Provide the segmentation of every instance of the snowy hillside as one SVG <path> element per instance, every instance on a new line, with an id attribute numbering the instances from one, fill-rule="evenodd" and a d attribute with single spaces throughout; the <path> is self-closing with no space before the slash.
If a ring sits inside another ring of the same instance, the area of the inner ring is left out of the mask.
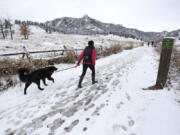
<path id="1" fill-rule="evenodd" d="M 144 40 L 145 41 L 156 41 L 162 38 L 162 35 L 158 33 L 152 32 L 146 32 L 140 31 L 136 29 L 132 29 L 124 27 L 123 26 L 118 24 L 104 23 L 92 18 L 87 15 L 86 15 L 81 18 L 76 18 L 66 17 L 55 19 L 51 21 L 47 21 L 46 23 L 47 25 L 57 29 L 62 32 L 64 33 L 73 34 L 94 35 L 92 34 L 108 34 L 110 33 L 116 35 L 131 37 Z"/>
<path id="2" fill-rule="evenodd" d="M 180 112 L 179 103 L 180 99 L 178 91 L 165 89 L 160 91 L 146 91 L 141 89 L 155 84 L 157 74 L 158 62 L 159 57 L 153 48 L 149 47 L 139 47 L 132 50 L 126 50 L 121 53 L 97 60 L 96 73 L 98 83 L 94 85 L 91 84 L 91 74 L 89 70 L 83 82 L 83 88 L 76 90 L 79 77 L 81 73 L 81 66 L 76 68 L 60 72 L 56 72 L 53 76 L 55 79 L 55 83 L 49 82 L 47 87 L 41 85 L 46 89 L 43 91 L 39 91 L 36 85 L 32 85 L 28 88 L 27 95 L 23 95 L 24 84 L 20 84 L 0 94 L 0 135 L 180 135 L 180 118 L 179 116 Z M 72 66 L 60 64 L 56 66 L 60 69 Z M 75 36 L 71 37 L 80 38 Z"/>
<path id="3" fill-rule="evenodd" d="M 144 32 L 136 29 L 128 28 L 118 24 L 104 23 L 98 20 L 92 18 L 87 15 L 85 15 L 81 18 L 75 18 L 67 17 L 59 18 L 49 21 L 48 20 L 45 24 L 54 28 L 55 28 L 61 32 L 71 34 L 81 34 L 85 35 L 102 34 L 107 34 L 111 33 L 111 34 L 129 37 L 138 38 L 136 39 L 141 39 L 144 41 L 157 41 L 161 40 L 164 36 L 178 37 L 180 30 L 177 30 L 169 32 Z"/>
<path id="4" fill-rule="evenodd" d="M 136 46 L 143 42 L 141 41 L 129 38 L 125 38 L 117 36 L 111 35 L 104 36 L 102 35 L 91 35 L 93 36 L 79 35 L 61 34 L 57 33 L 47 34 L 44 30 L 39 27 L 35 26 L 30 26 L 30 31 L 31 33 L 28 40 L 23 40 L 23 36 L 20 35 L 19 29 L 20 29 L 19 25 L 14 25 L 13 28 L 15 32 L 14 39 L 14 40 L 7 39 L 3 40 L 4 39 L 0 40 L 0 54 L 12 53 L 21 52 L 23 51 L 23 46 L 26 46 L 27 50 L 30 51 L 34 51 L 53 50 L 64 49 L 63 46 L 70 48 L 79 49 L 83 49 L 86 45 L 87 47 L 87 43 L 90 39 L 95 41 L 95 45 L 97 48 L 101 46 L 103 47 L 107 47 L 116 44 L 123 45 L 127 45 L 132 44 Z"/>

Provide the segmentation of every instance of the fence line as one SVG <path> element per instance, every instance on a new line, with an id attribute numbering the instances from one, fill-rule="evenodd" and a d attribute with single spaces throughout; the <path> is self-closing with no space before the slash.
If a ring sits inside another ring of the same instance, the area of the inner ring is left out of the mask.
<path id="1" fill-rule="evenodd" d="M 65 54 L 64 53 L 64 52 L 69 51 L 75 51 L 77 55 L 78 50 L 79 51 L 85 50 L 83 49 L 72 49 L 64 50 L 66 49 L 62 49 L 60 50 L 53 50 L 39 51 L 31 51 L 28 53 L 32 54 L 41 53 L 54 52 L 62 52 L 61 55 Z M 25 54 L 25 52 L 19 52 L 17 53 L 12 53 L 4 54 L 0 54 L 0 56 L 8 56 L 21 55 Z M 102 50 L 102 48 L 97 48 L 97 50 Z"/>
<path id="2" fill-rule="evenodd" d="M 32 54 L 39 53 L 54 52 L 62 52 L 67 51 L 65 50 L 48 50 L 46 51 L 31 51 L 28 53 Z M 18 52 L 20 53 L 15 53 L 1 54 L 0 56 L 7 56 L 20 55 L 24 54 L 24 52 Z M 74 50 L 66 50 L 68 51 L 80 51 L 84 49 L 72 49 Z"/>

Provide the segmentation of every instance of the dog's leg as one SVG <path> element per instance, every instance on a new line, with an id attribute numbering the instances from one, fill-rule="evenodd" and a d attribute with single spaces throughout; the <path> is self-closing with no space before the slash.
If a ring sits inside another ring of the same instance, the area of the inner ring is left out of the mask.
<path id="1" fill-rule="evenodd" d="M 42 79 L 45 86 L 47 86 L 45 78 L 43 79 Z"/>
<path id="2" fill-rule="evenodd" d="M 39 79 L 36 83 L 38 87 L 40 90 L 44 90 L 44 89 L 40 87 L 40 81 Z"/>
<path id="3" fill-rule="evenodd" d="M 50 81 L 54 82 L 54 80 L 51 76 L 47 78 L 49 79 L 47 80 L 52 80 Z"/>
<path id="4" fill-rule="evenodd" d="M 28 94 L 27 93 L 27 91 L 26 93 L 27 89 L 31 84 L 31 82 L 27 82 L 25 85 L 24 91 L 24 95 Z"/>

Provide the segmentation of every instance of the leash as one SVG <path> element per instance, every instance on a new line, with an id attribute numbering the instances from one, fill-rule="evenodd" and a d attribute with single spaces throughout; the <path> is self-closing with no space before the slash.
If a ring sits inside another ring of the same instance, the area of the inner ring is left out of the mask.
<path id="1" fill-rule="evenodd" d="M 59 70 L 55 71 L 58 72 L 63 71 L 77 67 L 75 66 L 77 65 L 70 67 Z"/>

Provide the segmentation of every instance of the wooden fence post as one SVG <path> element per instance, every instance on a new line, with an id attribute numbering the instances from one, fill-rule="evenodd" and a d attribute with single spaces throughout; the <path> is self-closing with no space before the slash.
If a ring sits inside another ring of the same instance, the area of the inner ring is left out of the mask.
<path id="1" fill-rule="evenodd" d="M 147 88 L 144 90 L 148 89 L 157 90 L 157 89 L 161 89 L 165 86 L 169 70 L 170 63 L 172 51 L 174 42 L 174 38 L 164 38 L 162 42 L 162 48 L 161 53 L 159 66 L 157 78 L 156 83 L 155 85 Z"/>
<path id="2" fill-rule="evenodd" d="M 172 38 L 164 38 L 162 44 L 162 49 L 161 53 L 160 60 L 159 68 L 157 77 L 156 84 L 157 89 L 161 89 L 165 86 L 169 70 L 170 63 L 172 51 L 174 42 L 174 39 Z"/>

